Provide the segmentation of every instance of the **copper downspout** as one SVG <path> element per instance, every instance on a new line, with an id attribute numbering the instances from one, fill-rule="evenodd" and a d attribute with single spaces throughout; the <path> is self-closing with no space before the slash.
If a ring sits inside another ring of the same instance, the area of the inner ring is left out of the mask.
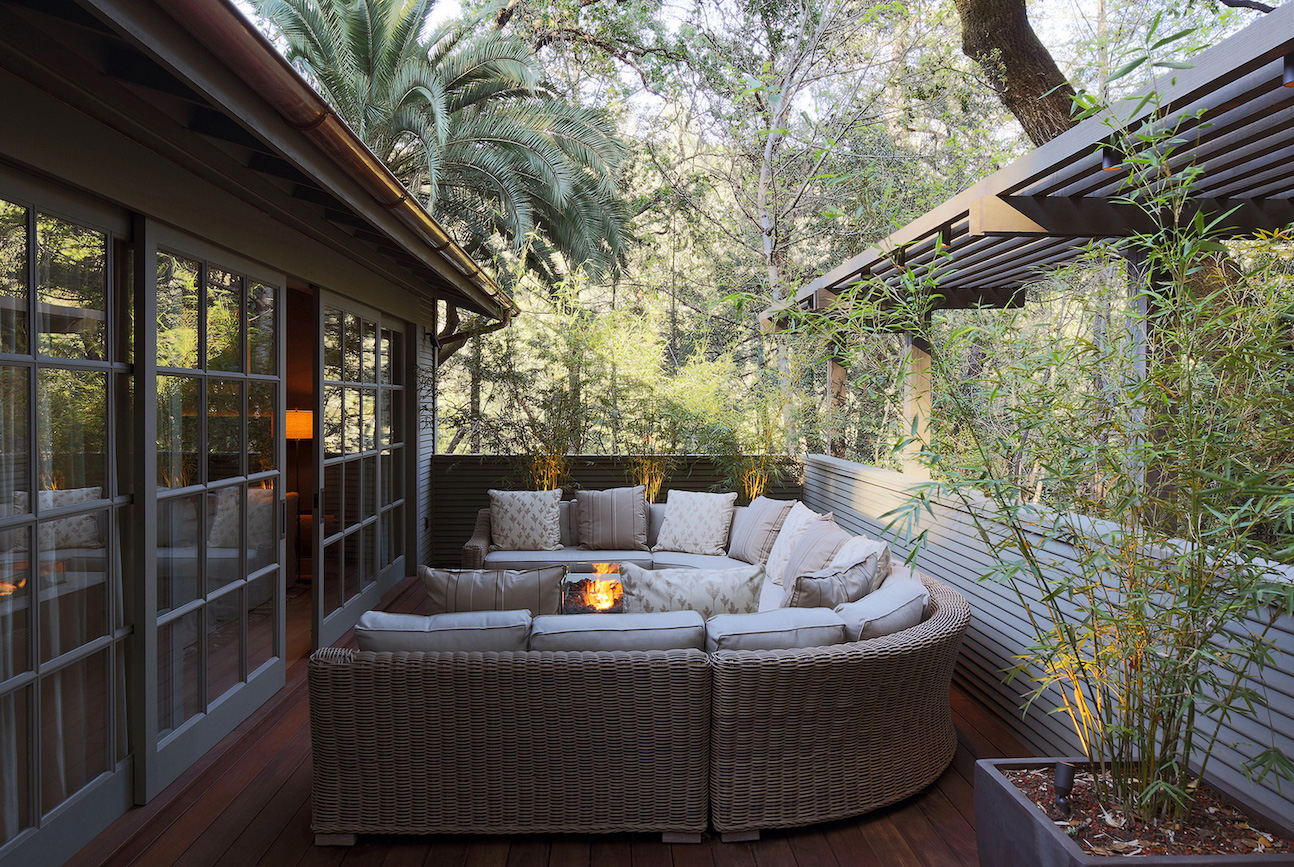
<path id="1" fill-rule="evenodd" d="M 336 113 L 291 66 L 264 35 L 226 0 L 156 0 L 176 21 L 220 59 L 264 99 L 294 128 L 306 136 L 362 187 L 382 207 L 390 211 L 430 245 L 444 262 L 485 297 L 485 307 L 497 307 L 499 317 L 506 321 L 518 309 L 513 301 L 451 238 Z"/>

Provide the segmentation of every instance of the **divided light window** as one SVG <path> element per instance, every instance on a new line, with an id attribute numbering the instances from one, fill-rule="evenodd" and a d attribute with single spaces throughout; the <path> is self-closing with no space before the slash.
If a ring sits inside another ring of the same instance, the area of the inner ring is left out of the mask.
<path id="1" fill-rule="evenodd" d="M 130 418 L 130 297 L 128 251 L 110 232 L 42 211 L 37 204 L 0 199 L 0 847 L 25 831 L 39 827 L 51 812 L 118 767 L 127 757 L 125 644 L 129 629 L 122 581 L 131 547 L 130 441 L 123 426 Z"/>
<path id="2" fill-rule="evenodd" d="M 279 287 L 183 252 L 160 250 L 157 259 L 157 495 L 158 729 L 160 741 L 203 712 L 273 659 L 280 566 L 280 473 L 274 458 L 279 376 L 275 339 Z"/>

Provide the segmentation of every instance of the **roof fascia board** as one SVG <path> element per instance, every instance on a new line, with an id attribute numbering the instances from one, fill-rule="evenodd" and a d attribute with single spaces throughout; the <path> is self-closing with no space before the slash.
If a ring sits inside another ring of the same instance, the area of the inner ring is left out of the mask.
<path id="1" fill-rule="evenodd" d="M 1037 196 L 988 196 L 970 203 L 970 237 L 1012 237 L 1111 238 L 1155 231 L 1158 224 L 1145 210 L 1134 204 L 1093 197 Z M 1294 202 L 1284 199 L 1227 199 L 1199 198 L 1191 201 L 1183 211 L 1181 221 L 1191 221 L 1197 214 L 1220 219 L 1219 235 L 1243 235 L 1258 231 L 1274 231 L 1294 222 Z"/>

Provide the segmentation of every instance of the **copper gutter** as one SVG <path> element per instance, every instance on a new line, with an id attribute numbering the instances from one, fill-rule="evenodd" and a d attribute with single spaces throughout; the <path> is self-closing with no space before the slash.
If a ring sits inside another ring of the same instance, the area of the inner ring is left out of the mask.
<path id="1" fill-rule="evenodd" d="M 365 190 L 376 203 L 399 218 L 433 249 L 444 265 L 436 269 L 473 300 L 505 321 L 518 310 L 514 302 L 454 241 L 335 112 L 279 53 L 273 44 L 227 0 L 156 0 L 176 21 L 271 105 L 290 126 L 302 133 Z"/>

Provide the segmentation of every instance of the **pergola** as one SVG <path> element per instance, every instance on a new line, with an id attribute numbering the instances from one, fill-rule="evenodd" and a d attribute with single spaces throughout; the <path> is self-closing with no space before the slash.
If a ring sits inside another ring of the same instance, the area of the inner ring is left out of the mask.
<path id="1" fill-rule="evenodd" d="M 1224 222 L 1231 237 L 1278 230 L 1294 220 L 1294 3 L 1269 13 L 1234 36 L 1192 58 L 1192 69 L 1171 71 L 1154 82 L 1155 101 L 1124 100 L 1039 147 L 844 262 L 759 315 L 764 331 L 786 328 L 785 310 L 829 310 L 842 290 L 861 281 L 878 280 L 898 289 L 906 278 L 936 282 L 944 309 L 1023 304 L 1028 290 L 1046 271 L 1075 261 L 1096 241 L 1127 236 L 1153 228 L 1150 218 L 1135 206 L 1115 200 L 1127 193 L 1130 169 L 1121 157 L 1145 147 L 1136 136 L 1166 129 L 1176 130 L 1172 168 L 1199 165 L 1205 169 L 1187 213 L 1231 214 Z M 927 348 L 911 346 L 908 408 L 922 430 L 929 406 Z M 834 362 L 830 381 L 843 387 L 844 371 Z"/>

